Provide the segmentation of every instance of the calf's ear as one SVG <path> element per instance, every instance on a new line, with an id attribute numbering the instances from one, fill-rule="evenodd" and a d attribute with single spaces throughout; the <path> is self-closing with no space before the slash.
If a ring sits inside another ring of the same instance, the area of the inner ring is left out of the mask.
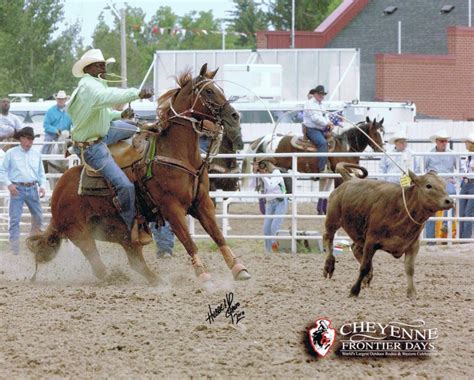
<path id="1" fill-rule="evenodd" d="M 418 176 L 413 172 L 410 170 L 408 170 L 408 174 L 410 178 L 411 179 L 413 184 L 417 184 L 418 180 Z"/>

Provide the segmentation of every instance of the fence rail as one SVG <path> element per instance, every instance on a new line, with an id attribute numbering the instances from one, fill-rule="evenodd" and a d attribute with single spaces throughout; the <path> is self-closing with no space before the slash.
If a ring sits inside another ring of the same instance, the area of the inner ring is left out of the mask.
<path id="1" fill-rule="evenodd" d="M 298 220 L 325 220 L 325 215 L 317 215 L 299 214 L 298 209 L 298 204 L 323 198 L 327 198 L 331 191 L 320 191 L 314 189 L 316 183 L 308 183 L 307 179 L 317 176 L 321 178 L 336 178 L 340 176 L 333 173 L 299 173 L 294 170 L 280 176 L 291 177 L 293 184 L 293 193 L 283 195 L 291 201 L 289 214 L 268 216 L 255 214 L 231 214 L 229 207 L 231 203 L 257 203 L 259 198 L 265 198 L 270 196 L 252 191 L 225 192 L 221 191 L 210 192 L 210 196 L 222 205 L 222 213 L 215 215 L 221 222 L 224 237 L 231 239 L 253 239 L 276 238 L 284 240 L 291 240 L 291 251 L 296 253 L 297 245 L 297 240 L 305 239 L 310 240 L 323 238 L 319 235 L 303 235 L 298 233 Z M 229 221 L 233 219 L 261 219 L 282 217 L 291 221 L 290 235 L 267 236 L 255 234 L 241 235 L 230 234 Z M 395 174 L 378 174 L 378 160 L 384 153 L 364 152 L 362 153 L 315 153 L 271 154 L 275 157 L 292 157 L 292 166 L 297 168 L 297 159 L 303 157 L 317 157 L 321 156 L 350 157 L 357 156 L 361 158 L 361 164 L 369 169 L 369 177 L 374 178 L 393 177 Z M 456 202 L 455 214 L 450 210 L 447 216 L 429 218 L 433 221 L 441 220 L 448 223 L 448 236 L 452 236 L 452 222 L 467 221 L 474 221 L 473 217 L 459 217 L 459 199 L 473 199 L 474 195 L 459 195 L 459 186 L 457 186 L 457 194 L 452 196 Z M 8 191 L 0 189 L 0 241 L 8 239 Z M 462 177 L 469 176 L 460 171 L 462 157 L 467 154 L 456 152 L 445 153 L 445 155 L 453 155 L 457 157 L 457 168 L 455 173 L 438 173 L 442 177 L 455 177 L 459 185 Z M 210 174 L 209 178 L 245 178 L 263 176 L 262 174 L 243 173 L 239 174 Z M 57 155 L 44 155 L 42 160 L 64 160 L 68 162 L 69 167 L 76 165 L 78 161 L 77 157 L 73 156 L 67 158 Z M 239 160 L 249 157 L 267 156 L 270 154 L 252 154 L 241 153 L 237 154 L 223 154 L 215 157 L 227 158 L 234 157 Z M 457 238 L 430 239 L 422 238 L 423 241 L 441 241 L 450 244 L 454 242 L 474 242 L 474 238 L 468 239 Z M 42 203 L 46 223 L 51 216 L 48 201 L 52 192 L 48 190 L 45 199 Z M 189 225 L 192 236 L 197 239 L 209 238 L 208 235 L 196 233 L 195 221 L 189 216 Z M 21 227 L 28 226 L 29 214 L 24 212 Z M 433 152 L 417 152 L 412 155 L 422 157 L 433 154 Z M 47 178 L 57 178 L 61 174 L 47 174 Z M 346 235 L 338 234 L 335 239 L 348 239 Z M 27 231 L 22 227 L 22 236 L 27 235 Z M 269 177 L 276 176 L 271 174 L 264 174 Z M 424 171 L 423 162 L 420 171 Z M 457 229 L 456 235 L 459 236 L 459 229 Z M 470 177 L 474 176 L 471 172 Z"/>

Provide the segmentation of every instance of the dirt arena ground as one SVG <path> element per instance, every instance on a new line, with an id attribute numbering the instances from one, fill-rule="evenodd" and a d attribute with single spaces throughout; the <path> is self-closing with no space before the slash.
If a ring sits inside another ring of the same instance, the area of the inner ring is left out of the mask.
<path id="1" fill-rule="evenodd" d="M 200 241 L 201 256 L 212 271 L 215 287 L 212 292 L 201 291 L 195 278 L 188 258 L 179 243 L 173 259 L 156 259 L 154 247 L 146 247 L 146 258 L 153 270 L 160 274 L 161 284 L 152 287 L 129 268 L 124 254 L 114 245 L 100 244 L 101 254 L 112 275 L 106 283 L 97 282 L 82 255 L 67 242 L 53 262 L 41 268 L 35 285 L 27 281 L 33 272 L 33 257 L 27 253 L 14 257 L 2 250 L 0 260 L 0 378 L 103 378 L 107 377 L 198 378 L 343 378 L 389 377 L 394 378 L 468 378 L 472 372 L 474 334 L 472 326 L 474 244 L 421 248 L 416 265 L 415 282 L 419 296 L 414 301 L 406 298 L 406 280 L 402 260 L 396 260 L 384 252 L 377 252 L 374 261 L 374 278 L 371 288 L 363 289 L 358 299 L 348 298 L 349 290 L 357 275 L 357 263 L 349 252 L 338 254 L 335 274 L 332 280 L 322 279 L 324 257 L 320 254 L 264 254 L 261 241 L 230 240 L 230 245 L 251 271 L 253 278 L 245 283 L 234 282 L 222 259 L 210 242 Z M 427 326 L 438 329 L 437 355 L 428 358 L 382 359 L 362 358 L 340 359 L 333 354 L 323 359 L 316 359 L 308 355 L 302 342 L 305 327 L 318 317 L 329 317 L 335 326 L 354 321 L 374 321 L 379 322 L 424 320 Z M 234 304 L 239 303 L 238 312 L 245 312 L 244 318 L 234 325 L 222 312 L 211 325 L 206 320 L 210 306 L 215 309 L 230 292 L 234 294 Z M 246 223 L 233 223 L 234 231 L 260 228 L 261 221 Z"/>

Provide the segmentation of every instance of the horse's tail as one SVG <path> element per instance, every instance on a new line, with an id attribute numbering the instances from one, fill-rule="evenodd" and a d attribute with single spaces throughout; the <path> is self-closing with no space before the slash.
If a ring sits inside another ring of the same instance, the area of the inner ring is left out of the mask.
<path id="1" fill-rule="evenodd" d="M 367 169 L 363 167 L 358 165 L 345 162 L 341 162 L 337 164 L 335 169 L 337 174 L 338 172 L 342 177 L 344 182 L 354 178 L 351 174 L 352 173 L 358 178 L 363 178 L 367 177 L 368 173 Z M 356 170 L 350 170 L 352 169 L 358 169 Z"/>
<path id="2" fill-rule="evenodd" d="M 57 254 L 61 245 L 62 238 L 61 237 L 58 230 L 55 229 L 51 223 L 43 233 L 32 236 L 27 239 L 26 242 L 29 249 L 31 251 L 35 254 L 36 263 L 43 263 L 51 261 Z"/>
<path id="3" fill-rule="evenodd" d="M 248 174 L 252 173 L 252 166 L 253 158 L 251 157 L 245 157 L 242 164 L 242 173 L 244 174 Z M 253 141 L 248 148 L 245 153 L 256 153 L 262 141 L 265 137 L 266 136 L 263 136 Z M 246 177 L 242 178 L 242 184 L 241 188 L 244 189 L 248 189 L 250 186 L 250 177 Z"/>

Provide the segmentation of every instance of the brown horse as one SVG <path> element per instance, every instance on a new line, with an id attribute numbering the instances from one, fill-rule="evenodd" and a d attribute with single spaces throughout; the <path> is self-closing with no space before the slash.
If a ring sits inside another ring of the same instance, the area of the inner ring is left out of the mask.
<path id="1" fill-rule="evenodd" d="M 216 222 L 214 206 L 208 194 L 209 184 L 206 161 L 201 158 L 198 143 L 199 134 L 206 133 L 215 139 L 218 134 L 204 127 L 210 124 L 214 126 L 227 125 L 237 126 L 240 122 L 239 115 L 226 99 L 223 93 L 213 80 L 217 71 L 208 72 L 206 63 L 201 69 L 199 75 L 194 80 L 189 70 L 177 79 L 178 88 L 169 91 L 160 97 L 158 111 L 162 130 L 160 134 L 153 133 L 147 138 L 156 140 L 156 153 L 153 159 L 140 162 L 134 175 L 140 179 L 136 185 L 138 194 L 151 200 L 163 218 L 167 220 L 190 256 L 196 274 L 202 282 L 208 281 L 210 276 L 197 253 L 198 249 L 188 231 L 186 215 L 190 214 L 197 219 L 218 246 L 226 263 L 237 280 L 246 280 L 251 276 L 228 246 Z M 77 192 L 82 165 L 66 171 L 57 184 L 51 199 L 51 221 L 46 231 L 28 240 L 28 247 L 35 253 L 37 263 L 49 261 L 55 256 L 63 239 L 67 238 L 80 249 L 90 263 L 95 276 L 103 280 L 106 276 L 106 268 L 99 255 L 95 240 L 119 243 L 126 252 L 131 267 L 152 283 L 157 282 L 157 276 L 148 267 L 143 257 L 141 246 L 132 243 L 128 229 L 114 206 L 111 197 L 80 196 Z M 220 126 L 217 133 L 223 133 Z"/>
<path id="2" fill-rule="evenodd" d="M 333 135 L 333 152 L 363 152 L 369 146 L 375 151 L 379 152 L 383 146 L 383 140 L 382 135 L 383 131 L 383 119 L 378 122 L 374 119 L 372 121 L 367 117 L 365 122 L 362 122 L 338 135 Z M 319 173 L 319 157 L 299 157 L 297 160 L 297 171 L 304 173 Z M 303 151 L 296 148 L 291 145 L 291 139 L 295 136 L 285 135 L 280 139 L 276 148 L 272 153 L 300 153 Z M 339 162 L 359 163 L 359 157 L 333 157 L 328 158 L 332 172 Z M 265 136 L 252 142 L 250 148 L 253 153 L 269 153 L 261 143 Z M 287 169 L 292 169 L 292 157 L 275 157 L 277 166 Z M 244 162 L 243 172 L 247 172 L 245 169 L 252 166 Z M 335 183 L 336 187 L 343 181 L 336 178 Z M 366 136 L 370 136 L 370 139 Z"/>

